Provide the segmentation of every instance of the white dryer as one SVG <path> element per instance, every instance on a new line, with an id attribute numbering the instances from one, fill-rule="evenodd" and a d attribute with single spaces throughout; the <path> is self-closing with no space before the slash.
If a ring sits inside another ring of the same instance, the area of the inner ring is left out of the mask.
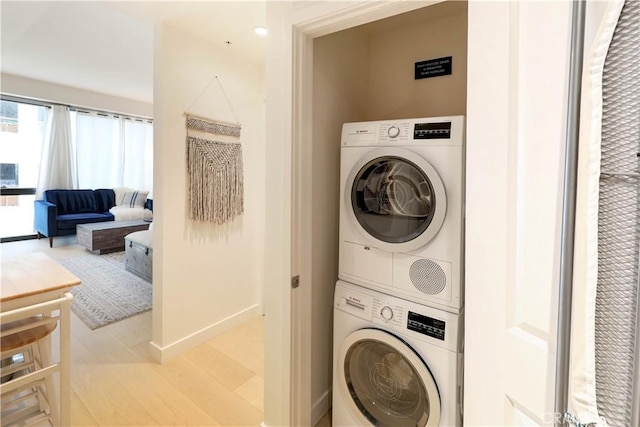
<path id="1" fill-rule="evenodd" d="M 336 286 L 334 305 L 334 342 L 332 427 L 375 426 L 387 427 L 462 426 L 462 335 L 459 331 L 462 324 L 462 316 L 403 300 L 345 282 L 339 281 Z"/>
<path id="2" fill-rule="evenodd" d="M 464 118 L 460 116 L 351 123 L 343 124 L 341 144 L 340 254 L 339 263 L 339 278 L 344 280 L 456 313 L 463 306 L 462 295 L 464 161 Z"/>

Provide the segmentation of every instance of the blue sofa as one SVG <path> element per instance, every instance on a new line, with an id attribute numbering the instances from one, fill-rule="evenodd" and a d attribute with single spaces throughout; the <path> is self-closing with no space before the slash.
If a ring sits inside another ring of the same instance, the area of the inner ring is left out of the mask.
<path id="1" fill-rule="evenodd" d="M 49 238 L 50 248 L 53 243 L 53 237 L 76 234 L 76 226 L 80 224 L 113 221 L 115 216 L 108 211 L 115 205 L 115 192 L 111 189 L 97 189 L 95 190 L 48 190 L 44 192 L 44 200 L 35 200 L 34 227 L 39 239 L 43 235 Z"/>

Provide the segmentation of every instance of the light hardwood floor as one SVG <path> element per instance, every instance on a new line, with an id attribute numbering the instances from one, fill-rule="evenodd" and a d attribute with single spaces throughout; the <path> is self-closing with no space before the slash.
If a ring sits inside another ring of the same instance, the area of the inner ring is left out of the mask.
<path id="1" fill-rule="evenodd" d="M 224 333 L 162 365 L 153 362 L 147 347 L 151 337 L 151 311 L 142 314 L 93 331 L 73 314 L 71 323 L 72 383 L 71 420 L 73 426 L 130 426 L 134 425 L 157 426 L 257 426 L 263 421 L 264 358 L 263 343 L 263 317 L 257 317 Z M 75 245 L 75 236 L 54 239 L 54 249 L 49 249 L 47 239 L 0 244 L 0 251 L 3 257 L 38 251 L 44 252 L 56 259 L 88 255 L 86 250 Z"/>
<path id="2" fill-rule="evenodd" d="M 151 337 L 151 311 L 139 315 L 92 331 L 74 314 L 71 318 L 71 351 L 72 355 L 71 384 L 72 388 L 71 419 L 73 426 L 259 426 L 263 419 L 264 381 L 264 344 L 263 317 L 257 317 L 224 333 L 162 365 L 153 362 L 147 347 Z M 56 259 L 89 255 L 85 249 L 77 245 L 75 236 L 54 238 L 54 248 L 49 248 L 47 239 L 25 241 L 0 244 L 0 256 L 11 256 L 41 251 Z M 327 413 L 315 427 L 331 427 L 330 413 Z"/>

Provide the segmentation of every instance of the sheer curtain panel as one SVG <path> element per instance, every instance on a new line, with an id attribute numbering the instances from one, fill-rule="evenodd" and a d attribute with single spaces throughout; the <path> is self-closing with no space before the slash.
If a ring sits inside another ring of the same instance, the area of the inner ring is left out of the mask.
<path id="1" fill-rule="evenodd" d="M 153 124 L 148 120 L 138 119 L 109 114 L 78 112 L 71 115 L 75 133 L 74 137 L 77 154 L 78 170 L 78 183 L 81 188 L 104 188 L 127 187 L 139 190 L 151 191 L 153 184 Z"/>
<path id="2" fill-rule="evenodd" d="M 121 186 L 123 177 L 124 142 L 122 136 L 121 121 L 112 117 L 77 112 L 75 120 L 75 138 L 77 154 L 78 174 L 78 183 L 81 188 L 89 189 L 104 188 L 112 188 Z"/>
<path id="3" fill-rule="evenodd" d="M 124 159 L 123 169 L 124 169 L 122 186 L 143 190 L 151 191 L 153 186 L 153 126 L 150 122 L 143 120 L 127 118 L 123 120 Z"/>
<path id="4" fill-rule="evenodd" d="M 36 193 L 36 199 L 42 199 L 44 191 L 50 189 L 71 189 L 78 188 L 77 171 L 73 147 L 69 107 L 54 105 L 48 114 L 41 156 L 40 168 Z"/>

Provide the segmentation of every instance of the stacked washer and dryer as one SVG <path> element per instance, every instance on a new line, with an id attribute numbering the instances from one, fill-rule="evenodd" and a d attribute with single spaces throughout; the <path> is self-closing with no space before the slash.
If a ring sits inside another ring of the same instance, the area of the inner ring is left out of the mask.
<path id="1" fill-rule="evenodd" d="M 336 286 L 334 303 L 333 426 L 462 426 L 463 274 L 464 131 L 464 117 L 446 117 L 351 123 L 343 124 L 341 144 L 341 182 L 339 280 Z"/>

